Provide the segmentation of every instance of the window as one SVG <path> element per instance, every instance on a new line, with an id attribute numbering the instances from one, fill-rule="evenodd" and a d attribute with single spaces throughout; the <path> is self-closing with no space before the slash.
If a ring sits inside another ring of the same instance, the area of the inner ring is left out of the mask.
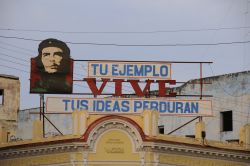
<path id="1" fill-rule="evenodd" d="M 0 89 L 0 105 L 3 105 L 4 103 L 4 90 L 2 89 Z"/>
<path id="2" fill-rule="evenodd" d="M 164 125 L 160 125 L 162 126 L 158 126 L 159 134 L 164 134 Z"/>
<path id="3" fill-rule="evenodd" d="M 226 112 L 222 112 L 220 113 L 221 117 L 221 131 L 233 131 L 233 118 L 232 111 L 224 111 Z"/>
<path id="4" fill-rule="evenodd" d="M 237 143 L 238 144 L 239 143 L 239 139 L 229 139 L 231 140 L 226 140 L 227 142 L 232 143 Z"/>
<path id="5" fill-rule="evenodd" d="M 186 135 L 186 137 L 191 138 L 195 138 L 195 135 Z"/>

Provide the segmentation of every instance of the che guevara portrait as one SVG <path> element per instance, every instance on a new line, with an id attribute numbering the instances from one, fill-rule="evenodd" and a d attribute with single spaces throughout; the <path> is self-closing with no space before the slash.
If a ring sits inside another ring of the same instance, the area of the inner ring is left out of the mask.
<path id="1" fill-rule="evenodd" d="M 38 47 L 38 56 L 34 58 L 31 58 L 31 68 L 30 89 L 30 93 L 53 94 L 67 94 L 72 93 L 73 75 L 73 60 L 70 56 L 70 50 L 66 43 L 62 41 L 55 39 L 51 38 L 42 41 Z"/>

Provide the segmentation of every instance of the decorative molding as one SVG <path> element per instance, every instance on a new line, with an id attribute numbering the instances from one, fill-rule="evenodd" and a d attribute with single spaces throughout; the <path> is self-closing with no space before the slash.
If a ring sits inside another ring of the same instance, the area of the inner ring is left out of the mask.
<path id="1" fill-rule="evenodd" d="M 54 145 L 48 145 L 33 147 L 27 147 L 18 149 L 4 150 L 0 151 L 0 158 L 3 159 L 9 159 L 31 156 L 45 155 L 58 153 L 73 152 L 80 151 L 84 149 L 84 144 L 82 143 L 74 143 L 68 144 L 64 143 L 66 144 Z"/>
<path id="2" fill-rule="evenodd" d="M 133 125 L 123 120 L 119 119 L 109 119 L 111 120 L 104 121 L 96 125 L 94 129 L 90 132 L 87 142 L 91 151 L 93 151 L 95 150 L 95 146 L 97 142 L 96 140 L 105 132 L 112 129 L 117 129 L 126 132 L 132 139 L 134 147 L 134 151 L 138 151 L 136 150 L 139 149 L 142 143 L 142 139 L 140 134 Z"/>
<path id="3" fill-rule="evenodd" d="M 234 152 L 230 150 L 217 150 L 199 147 L 192 147 L 184 145 L 175 145 L 167 143 L 160 143 L 146 142 L 148 143 L 143 143 L 143 149 L 140 150 L 145 151 L 152 151 L 158 153 L 172 154 L 188 156 L 196 157 L 209 158 L 209 159 L 214 158 L 212 159 L 226 160 L 238 162 L 246 162 L 250 163 L 250 153 L 245 152 L 239 153 L 241 152 Z"/>

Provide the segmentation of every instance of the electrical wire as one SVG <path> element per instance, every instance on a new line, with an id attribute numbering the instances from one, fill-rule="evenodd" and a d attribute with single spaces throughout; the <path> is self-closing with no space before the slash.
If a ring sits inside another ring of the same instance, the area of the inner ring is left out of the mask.
<path id="1" fill-rule="evenodd" d="M 28 65 L 17 62 L 16 62 L 6 59 L 0 57 L 0 59 L 4 61 L 9 62 L 23 66 L 28 66 Z"/>
<path id="2" fill-rule="evenodd" d="M 30 49 L 25 48 L 17 46 L 17 45 L 12 44 L 1 41 L 0 42 L 0 43 L 5 45 L 19 49 L 32 53 L 36 53 L 36 52 Z"/>
<path id="3" fill-rule="evenodd" d="M 20 71 L 30 74 L 30 72 L 17 68 L 8 66 L 1 64 L 0 65 L 0 66 L 12 69 L 19 71 Z"/>
<path id="4" fill-rule="evenodd" d="M 21 53 L 27 57 L 31 57 L 33 55 L 27 55 L 26 52 L 24 52 L 17 50 L 19 51 L 12 49 L 0 46 L 0 48 L 6 50 L 11 51 L 17 53 Z"/>
<path id="5" fill-rule="evenodd" d="M 126 47 L 182 47 L 199 46 L 211 46 L 226 45 L 239 44 L 250 43 L 250 40 L 246 41 L 239 41 L 227 42 L 209 43 L 183 43 L 165 44 L 122 44 L 108 43 L 104 43 L 86 42 L 77 42 L 65 41 L 65 43 L 76 45 L 84 45 L 101 46 L 109 46 Z M 38 39 L 27 38 L 12 36 L 2 36 L 1 34 L 0 38 L 14 39 L 30 41 L 34 41 L 38 42 L 43 41 Z"/>
<path id="6" fill-rule="evenodd" d="M 196 32 L 207 31 L 211 31 L 230 30 L 234 30 L 249 29 L 250 27 L 250 26 L 241 26 L 239 27 L 228 27 L 210 28 L 206 28 L 188 29 L 170 30 L 163 30 L 145 31 L 68 31 L 50 30 L 31 29 L 26 29 L 8 28 L 0 28 L 1 31 L 11 31 L 28 32 L 32 32 L 51 33 L 55 33 L 74 34 L 145 34 L 164 33 L 169 33 L 188 32 Z"/>
<path id="7" fill-rule="evenodd" d="M 16 60 L 19 60 L 25 62 L 30 62 L 24 59 L 13 56 L 3 53 L 0 52 L 0 55 L 2 55 L 6 57 L 10 57 Z"/>

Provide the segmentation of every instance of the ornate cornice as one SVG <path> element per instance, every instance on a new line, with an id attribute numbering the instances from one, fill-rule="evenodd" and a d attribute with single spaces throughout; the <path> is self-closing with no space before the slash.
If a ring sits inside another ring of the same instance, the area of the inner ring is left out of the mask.
<path id="1" fill-rule="evenodd" d="M 66 144 L 52 145 L 46 145 L 33 147 L 29 146 L 30 147 L 11 149 L 1 150 L 0 153 L 0 157 L 1 159 L 16 158 L 31 156 L 45 155 L 59 153 L 74 152 L 79 151 L 83 151 L 83 149 L 87 146 L 82 143 L 64 143 Z"/>
<path id="2" fill-rule="evenodd" d="M 194 147 L 183 145 L 184 144 L 179 145 L 175 145 L 167 143 L 160 143 L 148 142 L 144 142 L 141 151 L 150 151 L 158 153 L 169 154 L 184 155 L 186 156 L 199 157 L 211 159 L 215 159 L 232 161 L 239 162 L 250 163 L 250 153 L 245 151 L 241 152 L 235 152 L 230 150 L 220 149 L 222 150 L 216 149 L 211 149 L 204 147 Z"/>

